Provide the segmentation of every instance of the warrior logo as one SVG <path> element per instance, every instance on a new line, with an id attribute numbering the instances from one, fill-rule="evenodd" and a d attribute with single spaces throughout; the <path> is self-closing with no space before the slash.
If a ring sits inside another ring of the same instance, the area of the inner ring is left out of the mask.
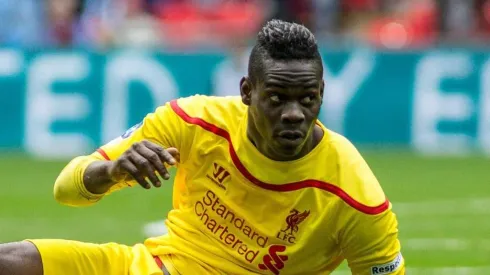
<path id="1" fill-rule="evenodd" d="M 213 178 L 219 182 L 221 185 L 230 175 L 230 173 L 223 168 L 223 167 L 216 163 L 214 163 L 214 165 Z"/>
<path id="2" fill-rule="evenodd" d="M 212 163 L 214 168 L 211 172 L 206 175 L 208 179 L 209 179 L 221 188 L 225 190 L 226 190 L 226 186 L 224 184 L 225 180 L 226 180 L 230 177 L 230 173 L 224 168 L 220 165 L 216 163 Z"/>
<path id="3" fill-rule="evenodd" d="M 290 243 L 295 243 L 296 237 L 295 238 L 295 233 L 297 233 L 299 229 L 298 225 L 302 222 L 309 216 L 310 212 L 309 210 L 302 213 L 295 209 L 294 209 L 290 211 L 290 215 L 286 218 L 287 227 L 279 232 L 278 231 L 277 237 Z"/>

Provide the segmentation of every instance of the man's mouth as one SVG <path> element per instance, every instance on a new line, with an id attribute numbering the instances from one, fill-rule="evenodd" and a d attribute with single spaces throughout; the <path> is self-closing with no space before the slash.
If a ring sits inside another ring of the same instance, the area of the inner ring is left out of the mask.
<path id="1" fill-rule="evenodd" d="M 284 139 L 291 140 L 295 140 L 303 138 L 303 133 L 300 131 L 286 130 L 279 132 L 279 137 Z"/>

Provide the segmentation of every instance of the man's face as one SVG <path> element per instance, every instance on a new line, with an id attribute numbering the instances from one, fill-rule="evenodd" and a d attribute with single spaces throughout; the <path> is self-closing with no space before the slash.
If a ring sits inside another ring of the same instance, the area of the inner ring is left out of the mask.
<path id="1" fill-rule="evenodd" d="M 251 83 L 249 78 L 243 78 L 241 88 L 242 98 L 245 104 L 249 105 L 249 118 L 255 126 L 260 137 L 259 141 L 265 144 L 254 144 L 260 149 L 268 154 L 277 158 L 289 158 L 298 154 L 310 138 L 318 116 L 322 102 L 324 84 L 319 66 L 315 61 L 278 61 L 266 60 L 264 64 L 263 74 L 255 83 Z"/>

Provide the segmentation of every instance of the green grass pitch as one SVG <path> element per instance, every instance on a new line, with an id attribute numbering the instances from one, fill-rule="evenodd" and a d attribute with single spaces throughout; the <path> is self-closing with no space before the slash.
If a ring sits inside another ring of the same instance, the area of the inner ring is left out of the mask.
<path id="1" fill-rule="evenodd" d="M 458 158 L 440 157 L 426 158 L 403 152 L 394 152 L 370 151 L 363 154 L 381 183 L 397 214 L 404 257 L 413 274 L 490 274 L 490 160 L 482 157 L 463 157 Z M 26 238 L 60 238 L 94 242 L 118 242 L 130 245 L 144 240 L 142 228 L 145 224 L 165 217 L 171 201 L 171 183 L 160 189 L 145 190 L 141 188 L 131 188 L 111 195 L 95 205 L 83 208 L 73 208 L 59 205 L 53 200 L 52 189 L 53 183 L 66 161 L 49 161 L 35 160 L 24 155 L 0 153 L 0 242 L 16 241 Z"/>

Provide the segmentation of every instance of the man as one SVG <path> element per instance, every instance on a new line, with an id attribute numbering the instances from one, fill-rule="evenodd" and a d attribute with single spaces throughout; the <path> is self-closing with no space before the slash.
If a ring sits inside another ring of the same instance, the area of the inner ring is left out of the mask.
<path id="1" fill-rule="evenodd" d="M 257 43 L 251 52 L 248 75 L 240 81 L 240 97 L 217 97 L 195 96 L 170 102 L 145 118 L 143 122 L 89 156 L 74 158 L 61 173 L 55 184 L 55 198 L 63 204 L 78 206 L 93 204 L 108 194 L 124 187 L 139 184 L 145 188 L 162 186 L 158 175 L 169 179 L 167 167 L 175 164 L 177 168 L 173 196 L 173 207 L 166 221 L 168 234 L 131 247 L 115 244 L 92 244 L 60 240 L 32 240 L 0 246 L 0 275 L 87 274 L 95 275 L 138 274 L 199 274 L 329 274 L 346 258 L 353 274 L 404 274 L 404 261 L 400 253 L 396 218 L 375 177 L 354 146 L 341 136 L 325 128 L 317 119 L 321 106 L 324 86 L 322 62 L 314 36 L 308 29 L 300 25 L 274 20 L 267 23 L 259 33 Z"/>

